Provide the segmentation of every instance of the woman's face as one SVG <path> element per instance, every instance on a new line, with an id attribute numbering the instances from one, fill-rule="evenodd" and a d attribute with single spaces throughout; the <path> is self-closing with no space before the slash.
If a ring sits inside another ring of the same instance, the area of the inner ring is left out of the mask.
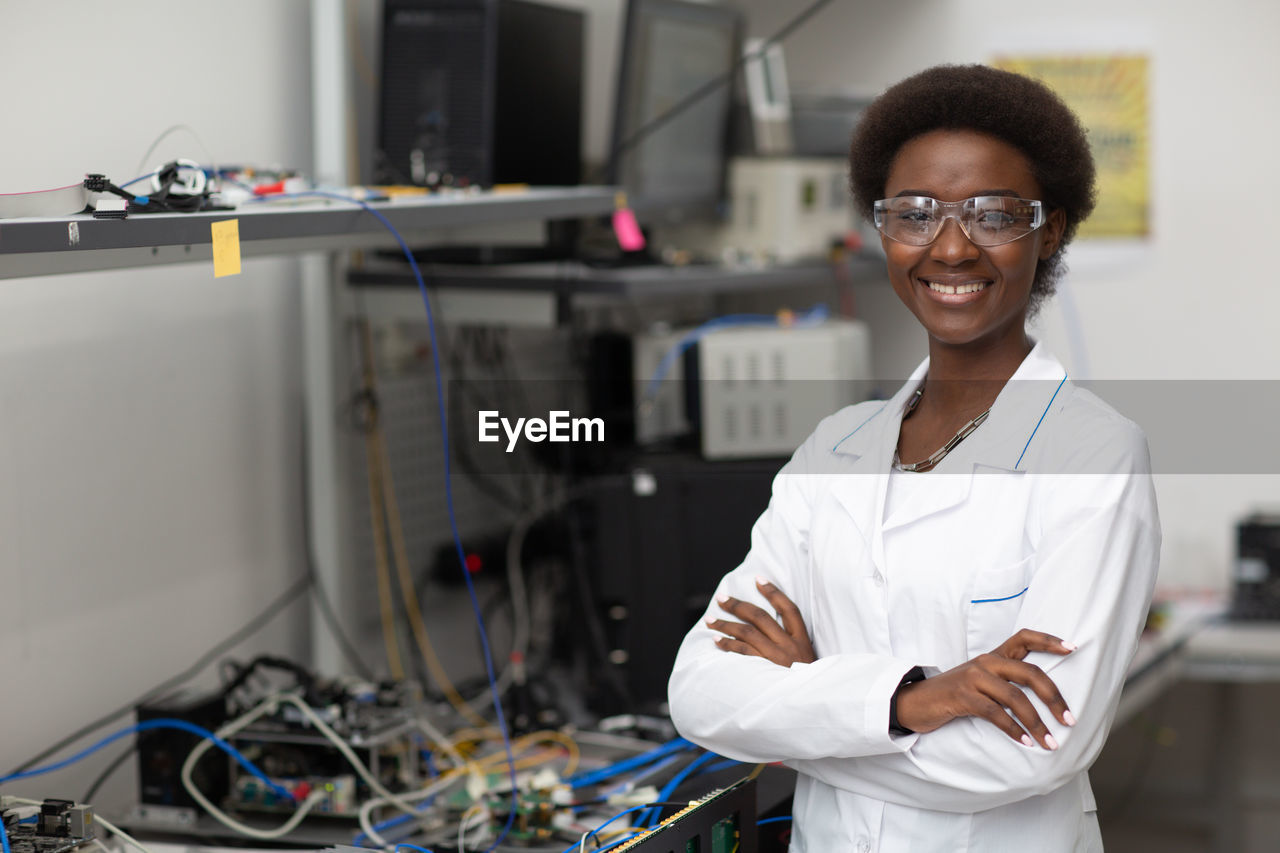
<path id="1" fill-rule="evenodd" d="M 955 220 L 946 219 L 936 239 L 927 246 L 911 246 L 882 236 L 890 279 L 896 293 L 935 341 L 954 346 L 997 346 L 1008 341 L 1022 345 L 1031 286 L 1038 262 L 1050 256 L 1059 244 L 1065 219 L 1061 211 L 1049 211 L 1044 226 L 1007 244 L 986 247 L 973 244 Z M 989 135 L 967 130 L 935 130 L 910 140 L 899 150 L 891 166 L 885 190 L 885 198 L 901 195 L 926 196 L 942 201 L 958 201 L 980 195 L 1011 195 L 1026 199 L 1041 199 L 1041 189 L 1033 175 L 1030 161 L 1016 148 Z M 975 293 L 942 293 L 938 288 L 981 285 Z"/>

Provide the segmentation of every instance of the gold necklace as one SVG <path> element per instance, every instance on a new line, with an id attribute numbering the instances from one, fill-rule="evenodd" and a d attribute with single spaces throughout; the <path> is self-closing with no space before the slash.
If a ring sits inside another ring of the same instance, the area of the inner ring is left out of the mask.
<path id="1" fill-rule="evenodd" d="M 986 420 L 990 413 L 990 407 L 965 424 L 961 429 L 938 450 L 921 462 L 907 464 L 901 462 L 898 452 L 896 448 L 893 460 L 893 466 L 904 472 L 922 472 L 930 470 L 938 464 L 950 451 L 971 434 Z M 915 391 L 912 398 L 908 403 L 903 415 L 903 421 L 913 412 L 922 397 L 924 387 L 923 385 Z"/>

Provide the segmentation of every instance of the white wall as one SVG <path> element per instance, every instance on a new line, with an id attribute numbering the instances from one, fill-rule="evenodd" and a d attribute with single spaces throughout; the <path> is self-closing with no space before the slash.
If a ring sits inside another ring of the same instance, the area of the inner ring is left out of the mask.
<path id="1" fill-rule="evenodd" d="M 875 95 L 901 78 L 933 64 L 987 61 L 1000 52 L 1138 50 L 1150 55 L 1152 236 L 1145 241 L 1105 245 L 1083 241 L 1068 249 L 1071 272 L 1062 295 L 1043 310 L 1039 333 L 1064 360 L 1073 375 L 1102 379 L 1280 379 L 1280 340 L 1273 329 L 1280 309 L 1280 289 L 1272 285 L 1274 235 L 1280 230 L 1280 208 L 1261 200 L 1280 186 L 1280 164 L 1272 150 L 1280 125 L 1274 99 L 1280 87 L 1280 59 L 1273 47 L 1280 25 L 1280 5 L 1258 0 L 1144 0 L 1122 3 L 1088 0 L 1067 4 L 1026 3 L 1015 0 L 924 0 L 902 3 L 845 1 L 831 4 L 789 39 L 784 48 L 792 85 Z M 1158 482 L 1166 537 L 1161 582 L 1169 586 L 1227 586 L 1234 521 L 1255 505 L 1280 503 L 1280 476 L 1164 476 Z M 859 301 L 875 331 L 881 375 L 904 375 L 925 352 L 925 340 L 885 285 L 861 287 Z M 753 35 L 768 35 L 809 3 L 798 0 L 742 0 Z M 1227 226 L 1215 211 L 1250 211 L 1246 228 Z M 1066 309 L 1074 304 L 1084 352 L 1073 341 Z"/>
<path id="2" fill-rule="evenodd" d="M 297 262 L 252 259 L 239 277 L 214 280 L 209 264 L 0 281 L 0 644 L 6 665 L 0 703 L 0 774 L 73 729 L 188 666 L 207 648 L 245 622 L 303 572 L 300 505 L 300 383 Z M 310 168 L 309 16 L 307 0 L 138 1 L 103 5 L 90 0 L 6 0 L 0 13 L 0 77 L 7 82 L 0 193 L 72 184 L 88 171 L 101 171 L 120 183 L 136 176 L 139 159 L 163 129 L 180 122 L 192 126 L 217 161 Z M 242 649 L 305 655 L 306 607 L 298 604 Z M 6 793 L 79 797 L 97 760 L 80 770 L 6 786 Z M 177 155 L 205 161 L 204 149 L 188 134 L 174 134 L 159 147 L 146 168 Z M 129 767 L 101 803 L 127 801 L 133 775 Z"/>

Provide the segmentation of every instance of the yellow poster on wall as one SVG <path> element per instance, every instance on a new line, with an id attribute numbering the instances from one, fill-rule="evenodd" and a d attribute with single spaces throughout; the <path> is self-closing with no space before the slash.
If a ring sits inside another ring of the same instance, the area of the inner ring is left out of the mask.
<path id="1" fill-rule="evenodd" d="M 1143 55 L 1064 55 L 1006 56 L 995 59 L 993 65 L 1040 80 L 1057 93 L 1075 111 L 1086 128 L 1097 168 L 1098 204 L 1090 218 L 1080 225 L 1080 237 L 1142 237 L 1150 234 L 1149 199 L 1148 59 Z"/>

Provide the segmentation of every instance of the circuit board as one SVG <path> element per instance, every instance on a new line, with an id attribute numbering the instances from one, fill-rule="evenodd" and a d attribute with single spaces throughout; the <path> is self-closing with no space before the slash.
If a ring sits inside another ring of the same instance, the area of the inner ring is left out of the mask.
<path id="1" fill-rule="evenodd" d="M 18 822 L 17 814 L 9 811 L 0 811 L 0 820 L 4 820 L 11 853 L 67 853 L 93 841 L 93 807 L 66 800 L 46 799 L 41 806 L 38 816 L 30 818 L 31 822 Z"/>
<path id="2" fill-rule="evenodd" d="M 748 778 L 706 796 L 666 819 L 656 828 L 614 848 L 619 853 L 671 853 L 676 850 L 685 853 L 758 853 L 758 838 L 756 832 L 756 783 Z"/>
<path id="3" fill-rule="evenodd" d="M 10 846 L 12 853 L 66 853 L 92 841 L 92 837 L 74 837 L 42 836 L 37 834 L 34 826 L 20 825 L 9 830 L 10 840 Z"/>

